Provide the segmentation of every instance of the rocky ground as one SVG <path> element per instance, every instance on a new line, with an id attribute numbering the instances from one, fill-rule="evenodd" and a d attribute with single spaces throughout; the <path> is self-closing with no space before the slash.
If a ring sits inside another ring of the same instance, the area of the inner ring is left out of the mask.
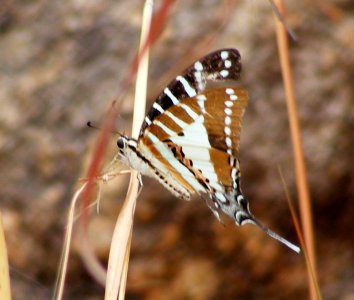
<path id="1" fill-rule="evenodd" d="M 119 91 L 119 80 L 123 77 L 138 46 L 142 5 L 140 1 L 23 1 L 3 0 L 0 9 L 0 158 L 1 172 L 0 205 L 9 253 L 13 299 L 50 299 L 58 265 L 67 210 L 79 177 L 85 172 L 97 131 L 85 127 L 88 120 L 100 124 L 112 99 Z M 313 207 L 319 280 L 324 299 L 354 300 L 354 258 L 353 152 L 354 4 L 351 0 L 311 1 L 288 2 L 288 23 L 298 36 L 298 42 L 291 42 L 291 56 Z M 293 253 L 251 226 L 237 228 L 227 219 L 223 227 L 199 198 L 189 203 L 176 199 L 154 181 L 146 179 L 137 205 L 126 299 L 307 299 L 307 277 L 302 256 Z M 277 169 L 281 165 L 292 196 L 296 198 L 292 152 L 271 8 L 268 1 L 237 1 L 229 22 L 208 50 L 198 56 L 220 47 L 237 47 L 241 53 L 243 64 L 242 84 L 249 90 L 250 100 L 243 126 L 240 155 L 244 191 L 256 216 L 270 227 L 292 241 L 296 240 Z M 214 33 L 225 12 L 220 10 L 220 1 L 177 1 L 164 32 L 151 51 L 149 98 L 150 104 L 161 89 L 180 71 L 198 57 L 188 53 L 204 38 Z M 104 186 L 100 214 L 92 216 L 90 228 L 92 244 L 99 258 L 106 264 L 112 230 L 126 189 L 127 180 L 119 178 Z M 69 269 L 65 299 L 102 299 L 103 289 L 87 274 L 74 244 Z M 116 126 L 118 130 L 129 132 L 132 114 L 132 90 L 127 96 Z M 116 136 L 112 135 L 107 161 L 116 153 Z"/>

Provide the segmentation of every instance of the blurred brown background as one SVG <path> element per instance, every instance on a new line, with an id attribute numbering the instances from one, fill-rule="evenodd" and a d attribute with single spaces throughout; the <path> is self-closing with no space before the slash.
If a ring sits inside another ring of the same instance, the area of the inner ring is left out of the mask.
<path id="1" fill-rule="evenodd" d="M 11 267 L 13 299 L 50 299 L 59 260 L 67 209 L 78 179 L 84 173 L 97 132 L 86 127 L 86 121 L 102 122 L 105 110 L 119 89 L 119 81 L 125 73 L 138 45 L 142 5 L 141 1 L 24 1 L 2 0 L 0 7 L 0 155 L 1 172 L 0 205 L 5 229 Z M 291 56 L 313 205 L 319 280 L 324 299 L 354 300 L 354 255 L 353 154 L 354 2 L 349 0 L 311 1 L 288 1 L 288 22 L 298 36 L 298 43 L 291 42 Z M 175 198 L 153 180 L 144 179 L 144 188 L 137 205 L 126 299 L 307 299 L 307 275 L 302 256 L 292 252 L 251 226 L 239 228 L 227 219 L 222 227 L 200 199 L 187 203 Z M 221 47 L 235 47 L 241 52 L 243 64 L 242 83 L 249 90 L 250 102 L 244 120 L 241 145 L 242 186 L 254 213 L 265 224 L 291 241 L 296 239 L 277 169 L 278 164 L 283 169 L 292 197 L 296 197 L 291 146 L 271 8 L 268 1 L 237 1 L 229 23 L 212 46 L 200 55 Z M 197 1 L 183 0 L 175 5 L 165 31 L 151 51 L 149 104 L 166 83 L 198 57 L 184 55 L 220 24 L 220 0 Z M 106 263 L 112 231 L 128 182 L 122 177 L 104 186 L 100 215 L 93 214 L 90 227 L 93 246 L 102 262 Z M 70 264 L 65 299 L 102 299 L 103 288 L 94 282 L 85 270 L 74 243 Z M 132 91 L 127 97 L 117 123 L 117 129 L 130 131 L 132 111 Z M 113 134 L 107 160 L 114 156 L 116 138 Z"/>

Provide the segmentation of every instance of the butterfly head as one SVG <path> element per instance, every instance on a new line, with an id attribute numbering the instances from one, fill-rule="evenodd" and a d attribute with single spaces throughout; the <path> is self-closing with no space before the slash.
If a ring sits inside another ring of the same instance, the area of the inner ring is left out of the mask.
<path id="1" fill-rule="evenodd" d="M 117 143 L 117 144 L 119 151 L 120 154 L 124 155 L 124 153 L 127 147 L 128 141 L 128 137 L 127 137 L 123 135 L 122 135 L 118 138 Z"/>
<path id="2" fill-rule="evenodd" d="M 145 175 L 151 176 L 146 158 L 143 157 L 138 148 L 138 144 L 137 140 L 128 137 L 124 135 L 120 135 L 117 141 L 117 145 L 119 150 L 120 159 L 123 164 L 125 164 L 131 168 L 140 172 Z"/>
<path id="3" fill-rule="evenodd" d="M 124 135 L 120 135 L 120 136 L 117 141 L 117 144 L 119 152 L 122 162 L 127 163 L 125 164 L 131 165 L 131 161 L 134 156 L 136 156 L 137 148 L 137 143 L 135 139 L 129 138 L 128 137 Z"/>

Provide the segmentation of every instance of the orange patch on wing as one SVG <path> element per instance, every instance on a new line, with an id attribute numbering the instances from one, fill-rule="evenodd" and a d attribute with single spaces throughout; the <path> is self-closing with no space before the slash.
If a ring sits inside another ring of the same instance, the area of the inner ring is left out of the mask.
<path id="1" fill-rule="evenodd" d="M 155 118 L 157 120 L 164 124 L 167 127 L 173 131 L 177 133 L 178 133 L 182 131 L 182 128 L 173 121 L 173 119 L 172 119 L 164 113 Z"/>
<path id="2" fill-rule="evenodd" d="M 195 97 L 191 97 L 193 98 L 188 98 L 181 101 L 181 103 L 186 105 L 197 114 L 200 115 L 202 114 L 201 110 L 197 102 L 197 98 Z"/>
<path id="3" fill-rule="evenodd" d="M 231 132 L 230 136 L 232 140 L 232 155 L 237 156 L 239 147 L 242 118 L 248 101 L 247 91 L 242 88 L 232 88 L 236 97 L 237 95 L 237 100 L 230 100 L 231 96 L 225 92 L 225 89 L 221 89 L 211 90 L 204 93 L 208 100 L 205 103 L 205 108 L 208 114 L 205 115 L 205 126 L 209 135 L 209 140 L 213 148 L 215 148 L 226 152 L 227 148 L 225 141 L 226 136 L 225 131 L 225 119 L 227 115 L 225 112 L 226 108 L 231 110 L 231 114 L 229 116 L 231 119 L 231 124 L 229 125 Z M 225 101 L 230 101 L 234 104 L 229 107 L 225 106 Z"/>
<path id="4" fill-rule="evenodd" d="M 170 107 L 167 111 L 172 114 L 177 118 L 186 123 L 189 124 L 193 123 L 194 121 L 188 114 L 184 109 L 177 105 L 173 105 L 175 106 Z M 165 116 L 169 118 L 167 115 Z"/>
<path id="5" fill-rule="evenodd" d="M 169 136 L 160 126 L 153 124 L 146 130 L 149 131 L 153 134 L 160 140 L 162 141 L 169 138 Z"/>
<path id="6" fill-rule="evenodd" d="M 211 160 L 212 161 L 214 165 L 214 169 L 218 177 L 219 181 L 220 184 L 224 186 L 232 186 L 231 172 L 231 168 L 229 162 L 229 155 L 225 152 L 214 149 L 210 149 L 209 152 Z"/>

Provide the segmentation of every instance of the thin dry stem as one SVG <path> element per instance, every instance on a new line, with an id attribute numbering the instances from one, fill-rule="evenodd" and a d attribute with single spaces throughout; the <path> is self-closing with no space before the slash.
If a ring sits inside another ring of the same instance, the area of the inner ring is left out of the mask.
<path id="1" fill-rule="evenodd" d="M 289 191 L 286 184 L 282 171 L 280 167 L 278 167 L 278 169 L 282 183 L 285 194 L 294 224 L 296 232 L 300 242 L 301 247 L 303 251 L 305 257 L 305 261 L 308 269 L 311 273 L 311 278 L 315 284 L 317 296 L 319 300 L 323 299 L 322 298 L 317 278 L 310 260 L 308 254 L 301 230 L 298 217 L 295 210 L 290 197 Z"/>
<path id="2" fill-rule="evenodd" d="M 75 207 L 81 195 L 87 184 L 87 179 L 80 179 L 80 181 L 84 180 L 86 181 L 75 193 L 71 201 L 66 224 L 66 230 L 64 236 L 64 240 L 58 272 L 53 299 L 62 299 L 63 292 L 65 281 L 68 264 L 68 260 L 72 237 L 73 225 L 82 214 L 81 210 L 79 214 L 75 214 Z M 84 263 L 89 272 L 95 279 L 98 282 L 104 286 L 106 281 L 106 271 L 100 264 L 97 259 L 93 254 L 90 245 L 83 235 L 78 235 L 81 237 L 80 246 L 80 251 Z M 107 173 L 101 176 L 95 177 L 98 181 L 105 182 L 110 180 L 119 175 L 130 173 L 130 170 L 123 170 L 114 174 L 110 173 Z M 99 183 L 99 189 L 97 199 L 86 208 L 89 208 L 96 204 L 98 208 L 100 197 L 100 182 Z"/>
<path id="3" fill-rule="evenodd" d="M 139 185 L 138 174 L 136 171 L 132 171 L 127 195 L 122 209 L 117 221 L 114 231 L 109 258 L 106 286 L 105 295 L 106 300 L 124 299 L 125 294 L 131 239 L 134 214 L 137 196 L 139 191 Z M 140 61 L 137 74 L 133 121 L 132 133 L 133 137 L 138 138 L 140 127 L 145 115 L 146 96 L 148 69 L 148 49 L 145 49 Z M 147 38 L 148 38 L 150 29 L 153 9 L 153 0 L 147 0 L 144 7 L 140 48 L 140 52 L 145 47 Z"/>
<path id="4" fill-rule="evenodd" d="M 59 300 L 62 299 L 64 289 L 64 285 L 67 272 L 68 260 L 72 236 L 73 225 L 75 217 L 75 207 L 80 195 L 86 187 L 87 183 L 84 183 L 79 190 L 77 190 L 73 197 L 71 202 L 67 219 L 67 225 L 66 229 L 64 242 L 61 256 L 59 269 L 54 292 L 53 299 Z"/>
<path id="5" fill-rule="evenodd" d="M 1 212 L 0 214 L 0 299 L 7 300 L 11 300 L 11 292 L 10 285 L 9 268 L 7 250 L 3 226 Z"/>
<path id="6" fill-rule="evenodd" d="M 315 252 L 314 245 L 314 240 L 312 220 L 312 216 L 306 169 L 302 144 L 301 134 L 296 103 L 291 69 L 289 61 L 289 56 L 287 35 L 283 25 L 277 18 L 275 18 L 277 38 L 278 47 L 283 78 L 286 95 L 287 106 L 291 137 L 293 147 L 297 189 L 298 191 L 301 219 L 304 232 L 306 248 L 308 252 L 309 260 L 313 268 L 313 273 L 316 274 Z M 315 299 L 317 298 L 315 285 L 312 280 L 312 276 L 310 271 L 308 268 L 308 278 L 309 282 L 311 299 Z M 284 14 L 284 6 L 282 0 L 276 0 L 275 2 L 279 9 L 280 13 Z"/>

